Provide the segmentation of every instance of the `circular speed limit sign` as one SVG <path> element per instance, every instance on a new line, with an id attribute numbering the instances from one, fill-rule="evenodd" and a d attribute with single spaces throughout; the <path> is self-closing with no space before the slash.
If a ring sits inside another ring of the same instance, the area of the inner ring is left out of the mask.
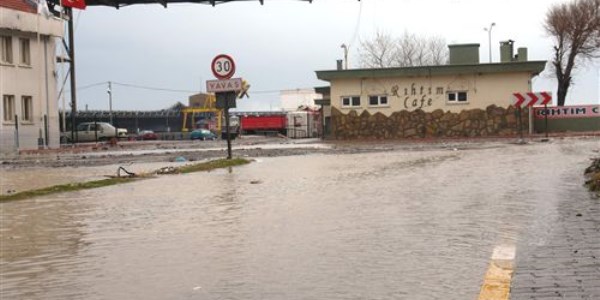
<path id="1" fill-rule="evenodd" d="M 230 56 L 224 54 L 220 54 L 215 57 L 212 62 L 211 67 L 212 72 L 215 77 L 221 80 L 230 79 L 234 75 L 235 71 L 235 64 L 233 60 Z"/>

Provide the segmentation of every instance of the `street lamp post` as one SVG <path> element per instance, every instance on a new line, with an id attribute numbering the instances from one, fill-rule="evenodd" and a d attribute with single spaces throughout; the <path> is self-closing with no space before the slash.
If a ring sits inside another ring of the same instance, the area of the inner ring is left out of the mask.
<path id="1" fill-rule="evenodd" d="M 342 44 L 341 47 L 342 48 L 344 49 L 344 69 L 347 70 L 348 68 L 348 46 L 346 44 Z"/>
<path id="2" fill-rule="evenodd" d="M 497 24 L 494 22 L 492 22 L 489 27 L 483 29 L 488 32 L 489 50 L 489 63 L 493 62 L 492 61 L 492 53 L 491 42 L 491 38 L 492 28 Z"/>
<path id="3" fill-rule="evenodd" d="M 113 122 L 112 105 L 112 94 L 111 81 L 108 82 L 108 87 L 107 92 L 109 96 L 109 117 L 110 123 L 112 126 Z"/>

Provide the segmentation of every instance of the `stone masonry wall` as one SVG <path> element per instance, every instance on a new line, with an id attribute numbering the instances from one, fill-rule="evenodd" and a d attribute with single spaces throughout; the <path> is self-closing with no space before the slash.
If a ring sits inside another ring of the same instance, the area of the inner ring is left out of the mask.
<path id="1" fill-rule="evenodd" d="M 353 110 L 345 115 L 336 108 L 332 108 L 332 126 L 331 137 L 335 139 L 360 139 L 364 138 L 385 139 L 409 138 L 444 137 L 474 137 L 497 136 L 517 136 L 519 132 L 518 116 L 517 109 L 511 106 L 504 108 L 491 105 L 484 110 L 478 109 L 464 110 L 459 113 L 445 112 L 440 109 L 428 112 L 419 109 L 414 111 L 403 111 L 395 112 L 388 117 L 381 113 L 376 113 L 372 115 L 366 111 L 359 115 Z M 528 132 L 528 109 L 522 109 L 523 130 L 524 134 Z"/>

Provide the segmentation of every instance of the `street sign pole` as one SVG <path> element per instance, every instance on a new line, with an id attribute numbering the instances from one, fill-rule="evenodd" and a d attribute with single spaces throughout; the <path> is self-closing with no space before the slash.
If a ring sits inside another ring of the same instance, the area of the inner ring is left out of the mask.
<path id="1" fill-rule="evenodd" d="M 529 133 L 532 134 L 533 126 L 533 110 L 534 105 L 543 105 L 546 113 L 546 120 L 545 129 L 546 139 L 548 136 L 547 111 L 547 104 L 552 102 L 552 96 L 551 92 L 535 92 L 520 93 L 518 92 L 513 94 L 511 97 L 514 106 L 518 108 L 517 112 L 519 120 L 518 121 L 519 130 L 520 142 L 523 142 L 523 129 L 522 110 L 522 106 L 528 107 L 529 113 Z"/>
<path id="2" fill-rule="evenodd" d="M 545 138 L 548 138 L 548 113 L 547 104 L 544 104 L 544 109 L 545 115 L 544 113 L 545 125 Z"/>
<path id="3" fill-rule="evenodd" d="M 216 97 L 216 107 L 223 109 L 225 116 L 225 132 L 227 143 L 227 159 L 232 159 L 231 139 L 230 130 L 230 124 L 229 109 L 237 107 L 235 102 L 237 97 L 237 92 L 233 91 L 228 92 L 219 92 L 215 93 Z"/>
<path id="4" fill-rule="evenodd" d="M 232 159 L 231 139 L 230 134 L 230 126 L 229 107 L 229 97 L 226 96 L 227 100 L 225 102 L 225 118 L 227 146 L 228 156 L 227 154 L 227 159 Z"/>
<path id="5" fill-rule="evenodd" d="M 214 92 L 216 97 L 216 108 L 224 109 L 225 117 L 225 131 L 227 143 L 227 159 L 232 159 L 229 108 L 236 108 L 236 99 L 239 91 L 243 91 L 243 80 L 240 78 L 231 78 L 235 73 L 235 61 L 229 56 L 221 53 L 214 58 L 211 64 L 211 70 L 213 74 L 218 80 L 211 80 L 207 81 L 207 92 Z"/>
<path id="6" fill-rule="evenodd" d="M 524 141 L 523 140 L 523 128 L 522 113 L 522 109 L 519 105 L 518 110 L 518 118 L 520 142 Z"/>

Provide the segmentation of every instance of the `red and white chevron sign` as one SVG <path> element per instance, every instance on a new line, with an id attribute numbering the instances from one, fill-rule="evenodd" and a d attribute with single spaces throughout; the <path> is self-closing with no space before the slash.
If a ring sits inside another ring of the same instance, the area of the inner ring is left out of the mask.
<path id="1" fill-rule="evenodd" d="M 512 98 L 514 103 L 515 107 L 531 107 L 535 105 L 546 105 L 551 104 L 552 100 L 552 96 L 551 92 L 541 92 L 535 93 L 530 92 L 526 93 L 514 93 Z"/>

